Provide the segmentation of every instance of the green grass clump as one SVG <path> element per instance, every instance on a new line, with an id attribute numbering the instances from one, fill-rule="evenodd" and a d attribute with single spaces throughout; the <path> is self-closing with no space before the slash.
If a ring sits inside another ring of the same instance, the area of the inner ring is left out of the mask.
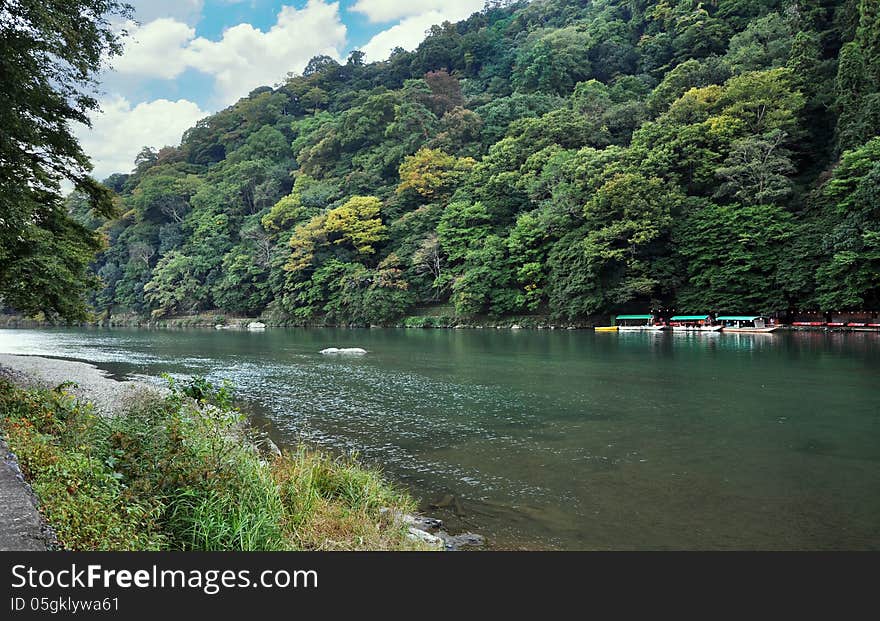
<path id="1" fill-rule="evenodd" d="M 97 416 L 91 405 L 75 398 L 64 384 L 54 390 L 23 390 L 0 380 L 0 427 L 41 501 L 41 508 L 65 548 L 76 550 L 183 550 L 420 549 L 424 545 L 411 541 L 399 516 L 414 509 L 414 500 L 385 481 L 379 472 L 365 468 L 350 458 L 337 458 L 303 447 L 276 457 L 260 454 L 241 414 L 233 405 L 230 386 L 215 387 L 199 377 L 182 386 L 168 378 L 171 390 L 169 396 L 142 395 L 117 416 Z"/>

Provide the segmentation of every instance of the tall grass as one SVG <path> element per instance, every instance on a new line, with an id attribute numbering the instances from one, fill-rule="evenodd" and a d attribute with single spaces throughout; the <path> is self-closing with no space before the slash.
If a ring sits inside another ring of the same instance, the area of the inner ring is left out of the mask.
<path id="1" fill-rule="evenodd" d="M 23 390 L 0 380 L 0 426 L 41 501 L 41 508 L 65 548 L 77 550 L 181 550 L 424 549 L 424 544 L 410 540 L 400 516 L 415 509 L 413 499 L 385 481 L 379 472 L 365 468 L 351 458 L 337 458 L 302 446 L 279 456 L 261 455 L 241 413 L 233 407 L 230 386 L 216 387 L 199 378 L 181 386 L 169 379 L 171 392 L 164 398 L 149 394 L 140 395 L 120 414 L 107 418 L 96 415 L 91 405 L 75 399 L 63 385 L 54 390 Z"/>

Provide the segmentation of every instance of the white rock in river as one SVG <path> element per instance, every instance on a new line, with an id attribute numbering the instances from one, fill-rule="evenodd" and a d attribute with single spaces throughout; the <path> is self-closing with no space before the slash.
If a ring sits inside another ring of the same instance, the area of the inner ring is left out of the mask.
<path id="1" fill-rule="evenodd" d="M 358 348 L 338 348 L 332 347 L 321 350 L 320 353 L 326 355 L 363 355 L 367 353 L 366 349 Z"/>
<path id="2" fill-rule="evenodd" d="M 248 331 L 249 330 L 263 330 L 266 328 L 266 324 L 265 324 L 261 322 L 250 322 L 247 326 Z"/>

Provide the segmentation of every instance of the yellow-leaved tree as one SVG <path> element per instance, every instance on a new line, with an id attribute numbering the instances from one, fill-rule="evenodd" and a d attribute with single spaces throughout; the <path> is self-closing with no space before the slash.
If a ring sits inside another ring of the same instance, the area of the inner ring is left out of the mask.
<path id="1" fill-rule="evenodd" d="M 399 168 L 399 172 L 401 181 L 397 189 L 398 195 L 412 190 L 422 197 L 432 200 L 442 198 L 450 194 L 460 179 L 474 167 L 475 160 L 469 157 L 457 158 L 438 149 L 421 148 L 418 152 L 405 158 Z"/>
<path id="2" fill-rule="evenodd" d="M 322 247 L 332 244 L 347 246 L 359 255 L 371 255 L 375 253 L 375 246 L 386 237 L 386 228 L 380 217 L 381 202 L 378 198 L 369 196 L 354 196 L 342 205 L 317 216 L 296 228 L 289 242 L 292 252 L 284 269 L 293 272 L 301 271 L 313 265 L 315 253 Z"/>

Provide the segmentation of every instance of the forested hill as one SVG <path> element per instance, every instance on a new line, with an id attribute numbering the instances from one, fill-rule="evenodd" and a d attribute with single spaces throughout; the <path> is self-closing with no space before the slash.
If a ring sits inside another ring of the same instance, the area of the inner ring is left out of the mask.
<path id="1" fill-rule="evenodd" d="M 136 312 L 158 317 L 214 309 L 305 323 L 389 323 L 429 305 L 452 305 L 459 316 L 546 314 L 560 321 L 660 307 L 697 312 L 765 312 L 791 309 L 854 310 L 880 307 L 880 7 L 878 0 L 537 0 L 509 5 L 493 4 L 464 22 L 435 26 L 415 52 L 396 51 L 387 61 L 367 64 L 357 51 L 343 65 L 321 56 L 276 88 L 263 87 L 187 131 L 178 147 L 142 151 L 131 174 L 113 175 L 105 183 L 119 194 L 122 216 L 114 221 L 95 220 L 81 196 L 68 199 L 72 213 L 107 237 L 94 269 L 104 284 L 92 299 L 97 314 Z"/>

